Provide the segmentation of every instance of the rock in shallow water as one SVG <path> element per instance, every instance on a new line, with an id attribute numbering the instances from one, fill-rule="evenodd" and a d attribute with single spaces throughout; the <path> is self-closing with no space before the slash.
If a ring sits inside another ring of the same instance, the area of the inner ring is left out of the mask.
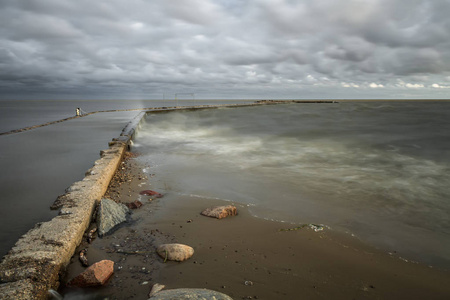
<path id="1" fill-rule="evenodd" d="M 114 201 L 109 199 L 103 198 L 100 203 L 99 208 L 97 215 L 98 234 L 100 237 L 107 233 L 111 230 L 116 226 L 127 220 L 127 214 L 129 213 L 129 209 L 124 205 L 119 203 L 114 202 Z"/>
<path id="2" fill-rule="evenodd" d="M 141 207 L 142 206 L 142 202 L 141 202 L 138 200 L 135 201 L 130 203 L 125 203 L 126 206 L 130 209 L 137 209 Z"/>
<path id="3" fill-rule="evenodd" d="M 87 287 L 104 285 L 109 278 L 110 278 L 114 271 L 114 262 L 109 260 L 103 260 L 96 263 L 91 266 L 74 278 L 69 281 L 68 285 L 70 286 L 83 287 Z"/>
<path id="4" fill-rule="evenodd" d="M 226 205 L 228 206 L 219 206 L 205 209 L 205 210 L 201 212 L 202 215 L 215 218 L 220 219 L 224 218 L 228 216 L 233 216 L 237 215 L 237 209 L 236 207 L 231 205 Z"/>
<path id="5" fill-rule="evenodd" d="M 162 291 L 151 297 L 149 300 L 162 300 L 177 299 L 206 300 L 214 299 L 217 300 L 233 300 L 232 298 L 222 293 L 210 290 L 205 289 L 183 288 L 181 289 L 175 289 Z"/>
<path id="6" fill-rule="evenodd" d="M 186 245 L 180 244 L 162 244 L 164 245 L 160 245 L 157 249 L 157 252 L 160 256 L 161 258 L 173 261 L 178 261 L 180 262 L 189 259 L 194 253 L 194 249 L 191 247 Z"/>

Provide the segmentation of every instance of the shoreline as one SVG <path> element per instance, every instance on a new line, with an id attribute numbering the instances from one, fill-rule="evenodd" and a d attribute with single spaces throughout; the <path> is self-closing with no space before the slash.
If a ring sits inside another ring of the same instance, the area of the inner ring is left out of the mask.
<path id="1" fill-rule="evenodd" d="M 308 299 L 404 299 L 447 299 L 450 295 L 450 287 L 446 284 L 450 279 L 450 274 L 418 263 L 408 262 L 398 257 L 378 250 L 348 235 L 327 229 L 319 232 L 306 228 L 282 231 L 297 226 L 289 224 L 259 219 L 250 215 L 246 207 L 236 202 L 239 215 L 220 220 L 201 216 L 200 211 L 209 206 L 231 204 L 222 200 L 190 197 L 167 191 L 163 198 L 157 198 L 149 201 L 147 197 L 138 195 L 140 190 L 154 189 L 158 192 L 164 192 L 154 187 L 151 178 L 145 179 L 142 169 L 149 167 L 140 165 L 136 158 L 131 158 L 125 162 L 125 174 L 118 177 L 126 180 L 119 185 L 113 184 L 115 192 L 108 194 L 116 201 L 127 203 L 138 199 L 143 203 L 142 207 L 133 211 L 131 222 L 123 225 L 111 234 L 95 240 L 91 245 L 83 244 L 78 247 L 78 251 L 88 246 L 88 256 L 90 263 L 109 258 L 116 262 L 115 273 L 107 285 L 95 290 L 84 290 L 65 288 L 60 291 L 68 295 L 99 296 L 114 299 L 147 299 L 152 285 L 157 283 L 166 285 L 166 289 L 183 288 L 205 288 L 218 291 L 236 299 L 297 299 L 301 297 Z M 155 249 L 160 243 L 177 242 L 194 247 L 194 256 L 184 262 L 165 262 L 156 255 Z M 83 270 L 76 256 L 72 260 L 63 283 Z"/>

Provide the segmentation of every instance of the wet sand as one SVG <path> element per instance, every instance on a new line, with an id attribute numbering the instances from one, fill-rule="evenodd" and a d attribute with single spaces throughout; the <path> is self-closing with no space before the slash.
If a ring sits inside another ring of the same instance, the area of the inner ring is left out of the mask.
<path id="1" fill-rule="evenodd" d="M 362 243 L 355 238 L 326 229 L 320 233 L 308 228 L 285 231 L 279 231 L 300 226 L 263 220 L 252 217 L 245 206 L 235 203 L 239 215 L 220 220 L 201 216 L 200 212 L 207 207 L 231 203 L 212 199 L 195 198 L 157 189 L 158 185 L 151 176 L 145 176 L 136 160 L 132 158 L 125 162 L 107 194 L 112 199 L 126 203 L 140 199 L 144 205 L 140 208 L 133 210 L 132 221 L 122 226 L 110 235 L 95 239 L 91 244 L 83 243 L 78 250 L 87 248 L 90 265 L 105 258 L 115 261 L 115 273 L 106 286 L 101 288 L 84 290 L 65 288 L 60 289 L 68 298 L 79 295 L 86 297 L 108 297 L 112 299 L 147 299 L 153 283 L 166 284 L 166 289 L 179 288 L 206 288 L 222 292 L 236 299 L 450 299 L 450 273 L 416 263 L 406 261 L 392 254 L 385 253 Z M 194 256 L 184 262 L 165 262 L 155 254 L 156 245 L 169 242 L 177 242 L 189 245 L 195 249 Z M 75 255 L 62 285 L 84 269 Z M 148 189 L 154 189 L 165 194 L 163 198 L 157 198 L 150 201 L 148 196 L 140 196 L 139 191 Z"/>

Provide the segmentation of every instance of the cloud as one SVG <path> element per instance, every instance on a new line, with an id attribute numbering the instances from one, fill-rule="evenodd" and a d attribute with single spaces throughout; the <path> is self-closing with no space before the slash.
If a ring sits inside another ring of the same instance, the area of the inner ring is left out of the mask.
<path id="1" fill-rule="evenodd" d="M 0 4 L 0 98 L 31 98 L 44 95 L 53 98 L 73 97 L 90 98 L 94 92 L 97 97 L 129 98 L 158 98 L 163 94 L 184 91 L 199 93 L 198 97 L 235 98 L 277 96 L 322 98 L 328 95 L 349 98 L 394 96 L 404 97 L 405 88 L 415 93 L 407 96 L 447 97 L 441 87 L 450 79 L 450 3 L 445 0 L 324 0 L 320 1 L 268 0 L 243 1 L 231 0 L 194 0 L 154 1 L 132 0 L 89 1 L 47 0 L 22 1 L 4 0 Z"/>
<path id="2" fill-rule="evenodd" d="M 384 88 L 384 85 L 375 83 L 370 83 L 369 86 L 371 88 Z"/>
<path id="3" fill-rule="evenodd" d="M 343 82 L 341 83 L 342 87 L 349 88 L 359 88 L 360 86 L 360 85 L 353 83 L 349 83 Z"/>
<path id="4" fill-rule="evenodd" d="M 408 88 L 424 88 L 424 85 L 422 84 L 415 84 L 407 83 L 405 86 Z"/>
<path id="5" fill-rule="evenodd" d="M 441 89 L 445 89 L 450 88 L 450 86 L 444 85 L 442 85 L 434 83 L 433 85 L 432 83 L 432 88 Z"/>

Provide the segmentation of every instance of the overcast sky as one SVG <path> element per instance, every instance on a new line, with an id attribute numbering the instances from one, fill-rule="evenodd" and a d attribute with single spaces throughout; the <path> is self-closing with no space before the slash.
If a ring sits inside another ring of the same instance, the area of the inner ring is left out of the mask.
<path id="1" fill-rule="evenodd" d="M 173 98 L 175 93 L 195 93 L 195 98 L 297 98 L 450 98 L 450 0 L 147 0 L 0 0 L 0 99 L 76 99 L 81 98 L 150 99 Z"/>

